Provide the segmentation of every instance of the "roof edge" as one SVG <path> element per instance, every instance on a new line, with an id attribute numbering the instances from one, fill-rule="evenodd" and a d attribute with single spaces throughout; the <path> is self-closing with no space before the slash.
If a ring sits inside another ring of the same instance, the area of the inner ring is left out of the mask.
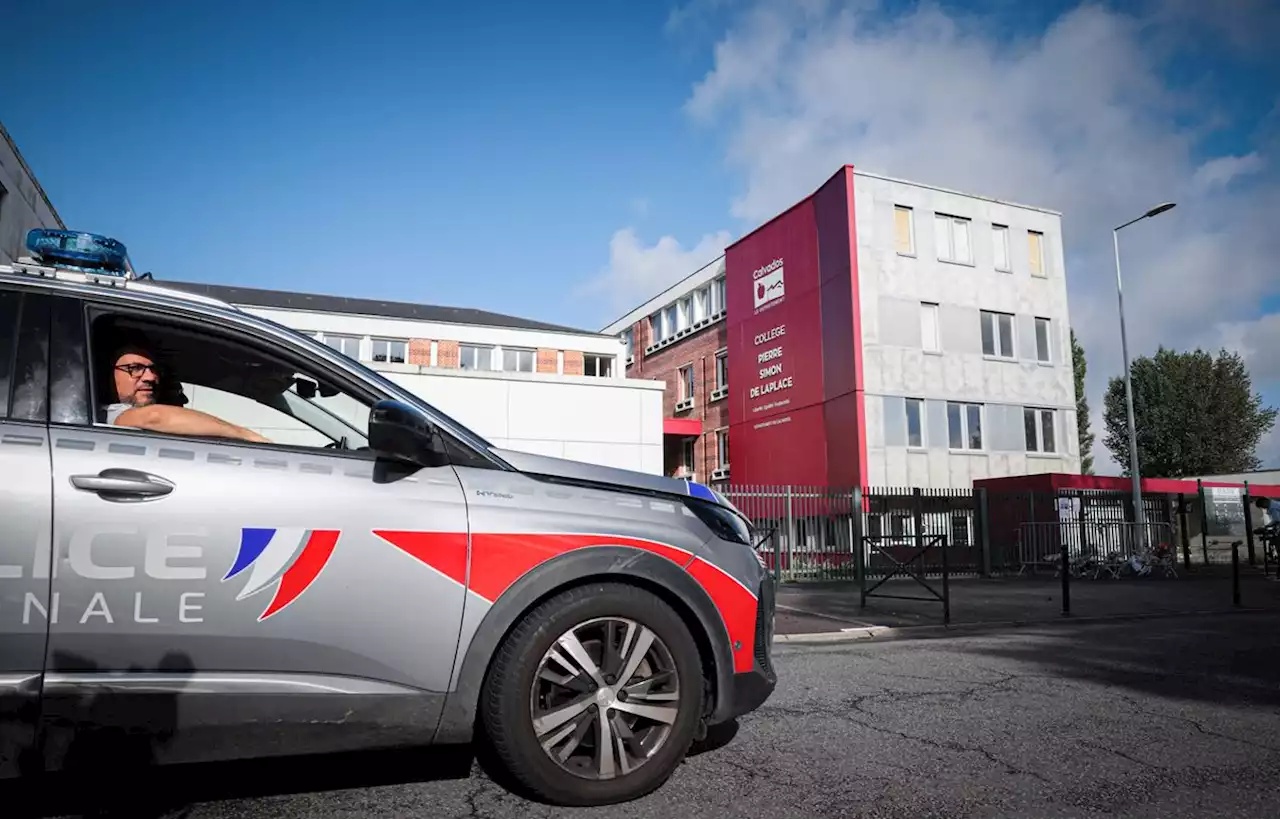
<path id="1" fill-rule="evenodd" d="M 820 191 L 835 178 L 854 167 L 848 163 L 844 163 L 809 193 L 783 210 L 761 223 L 726 246 L 726 254 L 730 248 L 739 244 L 807 203 Z"/>
<path id="2" fill-rule="evenodd" d="M 480 326 L 528 332 L 555 333 L 603 338 L 610 335 L 594 331 L 558 325 L 534 319 L 498 313 L 478 308 L 437 305 L 361 297 L 201 282 L 157 279 L 153 282 L 160 287 L 167 286 L 179 291 L 191 292 L 190 287 L 233 305 L 243 305 L 266 309 L 318 314 L 326 313 L 460 326 Z M 240 294 L 276 294 L 284 296 L 384 304 L 407 308 L 430 308 L 442 310 L 472 311 L 490 316 L 497 320 L 507 320 L 519 324 L 509 324 L 481 321 L 467 321 L 445 318 L 416 318 L 362 310 L 326 309 L 323 305 L 304 307 L 278 304 L 264 299 L 250 300 L 233 297 Z M 521 327 L 519 323 L 538 325 Z"/>
<path id="3" fill-rule="evenodd" d="M 65 223 L 48 196 L 36 175 L 29 166 L 21 152 L 2 122 L 0 122 L 0 133 L 15 155 L 20 165 L 34 185 L 41 198 L 49 209 L 57 223 L 60 229 L 67 229 Z"/>
<path id="4" fill-rule="evenodd" d="M 613 336 L 634 324 L 636 320 L 650 313 L 644 309 L 649 305 L 656 303 L 663 305 L 667 304 L 669 300 L 663 299 L 664 295 L 695 279 L 709 269 L 718 265 L 725 257 L 726 252 L 722 251 L 712 259 L 685 276 L 624 313 L 601 329 L 600 334 Z M 625 320 L 634 315 L 636 319 L 629 322 Z M 616 327 L 616 330 L 609 330 Z"/>
<path id="5" fill-rule="evenodd" d="M 967 192 L 934 184 L 921 182 L 853 168 L 854 175 L 922 188 L 944 193 L 987 202 L 1004 206 L 1039 212 L 1054 216 L 1061 217 L 1062 212 L 1050 208 L 1022 203 L 997 197 Z"/>

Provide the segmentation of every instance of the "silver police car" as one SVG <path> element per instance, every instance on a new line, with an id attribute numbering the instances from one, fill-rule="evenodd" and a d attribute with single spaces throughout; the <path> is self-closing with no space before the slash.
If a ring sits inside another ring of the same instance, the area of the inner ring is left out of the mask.
<path id="1" fill-rule="evenodd" d="M 485 742 L 516 783 L 538 798 L 562 805 L 596 805 L 632 799 L 663 784 L 706 728 L 757 708 L 774 690 L 772 581 L 753 549 L 751 523 L 719 493 L 685 481 L 499 449 L 402 387 L 314 339 L 217 301 L 181 292 L 134 274 L 122 244 L 91 234 L 36 229 L 27 237 L 30 257 L 0 268 L 0 780 L 68 771 L 115 737 L 145 738 L 147 766 Z M 266 420 L 252 429 L 224 417 L 233 405 Z"/>

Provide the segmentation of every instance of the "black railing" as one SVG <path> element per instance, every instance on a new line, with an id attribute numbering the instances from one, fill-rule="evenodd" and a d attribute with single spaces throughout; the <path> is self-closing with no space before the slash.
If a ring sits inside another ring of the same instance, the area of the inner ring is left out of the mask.
<path id="1" fill-rule="evenodd" d="M 1141 499 L 1146 525 L 1137 524 L 1130 493 L 1100 490 L 1016 491 L 877 487 L 753 486 L 731 485 L 718 488 L 753 521 L 758 532 L 757 552 L 777 581 L 876 579 L 895 569 L 890 563 L 859 558 L 860 546 L 872 537 L 883 553 L 905 554 L 927 538 L 944 538 L 948 577 L 1015 577 L 1046 571 L 1056 575 L 1059 552 L 1065 544 L 1073 568 L 1083 563 L 1114 573 L 1126 560 L 1144 565 L 1157 553 L 1162 571 L 1172 573 L 1180 555 L 1183 572 L 1197 567 L 1231 563 L 1230 541 L 1237 539 L 1251 540 L 1245 531 L 1224 533 L 1220 521 L 1206 517 L 1204 492 L 1181 495 L 1149 493 Z M 921 576 L 940 577 L 942 570 L 942 547 L 934 547 L 917 560 Z M 1270 566 L 1275 561 L 1265 549 L 1255 565 L 1253 549 L 1242 552 L 1249 565 Z"/>
<path id="2" fill-rule="evenodd" d="M 917 546 L 908 555 L 903 553 L 903 547 L 896 545 L 886 548 L 883 536 L 865 535 L 863 539 L 863 549 L 859 550 L 860 607 L 865 608 L 869 597 L 930 602 L 935 600 L 943 605 L 943 624 L 950 624 L 949 573 L 947 539 L 945 535 L 916 535 Z M 909 577 L 929 593 L 929 597 L 916 596 L 884 592 L 878 590 L 898 575 Z M 926 579 L 923 560 L 932 548 L 937 548 L 941 565 L 941 590 L 935 589 Z M 886 558 L 893 568 L 868 589 L 869 572 L 865 569 L 877 554 Z M 912 571 L 913 566 L 920 570 Z"/>

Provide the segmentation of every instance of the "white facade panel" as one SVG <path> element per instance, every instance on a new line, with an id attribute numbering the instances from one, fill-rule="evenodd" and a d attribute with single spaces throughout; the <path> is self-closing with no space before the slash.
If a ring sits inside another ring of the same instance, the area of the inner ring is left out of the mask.
<path id="1" fill-rule="evenodd" d="M 1045 472 L 1079 472 L 1080 462 L 1075 433 L 1074 383 L 1069 355 L 1069 318 L 1059 215 L 1052 212 L 857 172 L 854 176 L 858 272 L 863 333 L 864 386 L 866 393 L 869 484 L 967 487 L 978 478 Z M 947 404 L 957 402 L 981 406 L 982 444 L 980 451 L 956 450 L 952 445 Z M 1022 413 L 1026 407 L 1053 411 L 1056 452 L 1047 455 L 1028 451 Z M 909 448 L 905 436 L 904 398 L 925 400 L 924 447 Z M 899 247 L 896 208 L 909 208 L 910 239 Z M 1047 319 L 1049 361 L 1041 361 L 1036 319 Z M 925 329 L 937 326 L 938 351 L 926 351 Z M 988 318 L 991 343 L 984 345 L 983 312 L 1008 315 Z"/>
<path id="2" fill-rule="evenodd" d="M 469 379 L 465 387 L 451 388 L 438 382 L 447 379 L 452 380 L 455 376 L 429 376 L 398 371 L 382 370 L 383 374 L 396 383 L 407 388 L 432 405 L 484 437 L 493 440 L 509 440 L 512 436 L 510 426 L 510 392 L 507 381 L 489 378 Z"/>
<path id="3" fill-rule="evenodd" d="M 499 374 L 444 371 L 431 368 L 397 367 L 395 371 L 383 370 L 385 375 L 500 447 L 658 474 L 662 474 L 662 383 L 632 379 L 605 379 L 525 374 Z"/>

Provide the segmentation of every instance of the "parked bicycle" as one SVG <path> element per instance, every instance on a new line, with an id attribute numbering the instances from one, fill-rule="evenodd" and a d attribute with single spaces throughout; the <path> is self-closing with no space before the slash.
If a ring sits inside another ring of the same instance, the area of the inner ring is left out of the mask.
<path id="1" fill-rule="evenodd" d="M 1252 530 L 1263 546 L 1264 566 L 1264 572 L 1269 574 L 1271 565 L 1276 565 L 1277 576 L 1280 577 L 1280 520 Z"/>

